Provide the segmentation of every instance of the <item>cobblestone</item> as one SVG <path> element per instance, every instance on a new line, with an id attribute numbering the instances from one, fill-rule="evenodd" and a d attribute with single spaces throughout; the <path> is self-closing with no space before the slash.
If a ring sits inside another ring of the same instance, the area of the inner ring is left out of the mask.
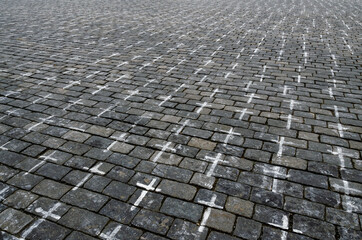
<path id="1" fill-rule="evenodd" d="M 66 0 L 52 1 L 19 0 L 2 2 L 0 6 L 0 211 L 0 239 L 140 239 L 144 240 L 177 239 L 261 239 L 265 240 L 362 239 L 362 154 L 361 43 L 361 3 L 350 0 L 252 1 L 248 0 L 202 1 L 133 0 L 125 1 Z"/>

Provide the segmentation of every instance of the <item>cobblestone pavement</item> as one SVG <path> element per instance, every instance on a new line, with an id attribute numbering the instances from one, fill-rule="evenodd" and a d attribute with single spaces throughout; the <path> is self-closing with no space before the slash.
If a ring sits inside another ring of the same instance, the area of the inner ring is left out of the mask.
<path id="1" fill-rule="evenodd" d="M 362 133 L 361 30 L 362 2 L 354 0 L 157 0 L 58 0 L 2 0 L 0 7 L 0 239 L 65 239 L 69 240 L 94 239 L 198 239 L 221 240 L 248 239 L 282 240 L 331 239 L 362 240 Z"/>

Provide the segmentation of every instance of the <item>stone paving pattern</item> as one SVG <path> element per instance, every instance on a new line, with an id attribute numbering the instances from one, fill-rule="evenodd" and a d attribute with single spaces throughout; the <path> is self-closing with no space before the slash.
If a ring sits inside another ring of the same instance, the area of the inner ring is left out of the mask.
<path id="1" fill-rule="evenodd" d="M 207 239 L 211 240 L 258 239 L 281 239 L 285 240 L 328 239 L 360 240 L 362 219 L 362 133 L 361 30 L 362 2 L 352 0 L 218 0 L 158 0 L 61 0 L 57 1 L 33 0 L 3 0 L 0 5 L 0 225 L 1 239 L 143 239 Z"/>

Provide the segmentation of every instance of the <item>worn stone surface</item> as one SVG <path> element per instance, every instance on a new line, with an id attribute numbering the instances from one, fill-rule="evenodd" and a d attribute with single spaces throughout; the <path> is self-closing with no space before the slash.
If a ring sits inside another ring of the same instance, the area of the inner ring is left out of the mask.
<path id="1" fill-rule="evenodd" d="M 17 0 L 0 3 L 0 203 L 0 238 L 11 239 L 143 239 L 264 239 L 291 240 L 328 239 L 360 239 L 362 223 L 362 127 L 361 43 L 361 3 L 353 0 L 303 0 L 297 1 L 227 0 L 223 1 L 161 0 L 97 1 L 93 0 L 53 1 Z M 32 224 L 41 222 L 30 231 L 26 231 Z"/>

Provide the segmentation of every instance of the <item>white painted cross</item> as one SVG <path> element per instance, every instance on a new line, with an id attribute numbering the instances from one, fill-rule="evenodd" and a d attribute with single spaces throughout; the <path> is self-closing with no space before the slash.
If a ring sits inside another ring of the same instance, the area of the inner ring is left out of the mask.
<path id="1" fill-rule="evenodd" d="M 165 103 L 170 100 L 172 100 L 172 95 L 170 95 L 165 97 L 163 96 L 159 97 L 164 100 L 157 105 L 160 106 L 161 106 Z"/>
<path id="2" fill-rule="evenodd" d="M 233 131 L 233 130 L 232 126 L 229 130 L 230 131 L 221 130 L 219 131 L 226 133 L 227 133 L 227 135 L 224 140 L 224 145 L 228 145 L 227 144 L 231 137 L 236 136 L 241 136 L 241 134 Z"/>
<path id="3" fill-rule="evenodd" d="M 302 78 L 303 78 L 303 79 L 307 77 L 303 77 L 299 74 L 295 76 L 293 76 L 291 77 L 297 78 L 297 82 L 300 83 Z"/>
<path id="4" fill-rule="evenodd" d="M 103 89 L 107 89 L 110 88 L 106 85 L 102 86 L 95 86 L 99 89 L 94 91 L 90 94 L 94 95 L 103 90 Z"/>
<path id="5" fill-rule="evenodd" d="M 29 131 L 30 131 L 36 127 L 42 124 L 47 122 L 48 121 L 55 116 L 50 116 L 46 118 L 40 118 L 41 121 L 33 125 L 26 130 Z"/>
<path id="6" fill-rule="evenodd" d="M 290 88 L 286 85 L 284 85 L 283 91 L 283 95 L 286 95 L 291 88 Z"/>
<path id="7" fill-rule="evenodd" d="M 209 95 L 210 98 L 214 97 L 215 94 L 223 91 L 220 91 L 217 87 L 217 90 L 216 88 L 210 96 Z"/>
<path id="8" fill-rule="evenodd" d="M 172 143 L 173 142 L 168 142 L 164 145 L 157 144 L 154 146 L 159 147 L 161 147 L 161 151 L 159 152 L 158 153 L 152 161 L 155 162 L 159 161 L 158 160 L 165 151 L 168 150 L 172 152 L 176 152 L 176 149 L 171 147 L 169 147 Z"/>
<path id="9" fill-rule="evenodd" d="M 101 108 L 99 109 L 104 110 L 98 114 L 97 117 L 99 117 L 105 113 L 112 110 L 114 107 L 117 107 L 115 106 L 111 106 L 105 109 Z"/>
<path id="10" fill-rule="evenodd" d="M 203 232 L 205 228 L 205 226 L 207 222 L 211 212 L 212 208 L 210 208 L 212 207 L 222 209 L 224 208 L 215 204 L 217 196 L 215 193 L 212 197 L 210 202 L 203 201 L 199 201 L 199 203 L 204 204 L 210 207 L 208 207 L 205 211 L 203 215 L 203 216 L 202 220 L 198 229 L 198 232 Z"/>
<path id="11" fill-rule="evenodd" d="M 295 104 L 300 104 L 300 103 L 292 99 L 290 100 L 285 100 L 285 102 L 290 102 L 289 108 L 291 109 L 289 110 L 293 110 Z"/>
<path id="12" fill-rule="evenodd" d="M 110 144 L 107 148 L 108 149 L 104 149 L 103 152 L 105 152 L 110 151 L 110 150 L 116 143 L 120 141 L 123 142 L 127 139 L 124 138 L 128 135 L 126 133 L 122 133 L 120 136 L 116 137 L 111 137 L 111 138 L 116 140 Z"/>
<path id="13" fill-rule="evenodd" d="M 166 73 L 169 73 L 177 67 L 175 66 L 174 66 L 170 68 Z"/>
<path id="14" fill-rule="evenodd" d="M 232 73 L 233 72 L 230 72 L 226 73 L 226 75 L 224 77 L 226 80 Z"/>
<path id="15" fill-rule="evenodd" d="M 118 78 L 113 81 L 116 82 L 124 78 L 129 78 L 129 75 L 127 74 L 125 74 L 123 75 Z M 122 82 L 123 84 L 123 81 Z"/>
<path id="16" fill-rule="evenodd" d="M 44 155 L 40 156 L 39 158 L 46 160 L 45 161 L 49 160 L 55 162 L 56 162 L 59 160 L 53 157 L 53 156 L 56 152 L 57 151 L 53 151 L 52 153 L 46 156 Z"/>
<path id="17" fill-rule="evenodd" d="M 175 134 L 176 136 L 180 134 L 181 132 L 189 122 L 189 119 L 187 119 L 178 130 L 177 130 Z"/>
<path id="18" fill-rule="evenodd" d="M 244 110 L 236 110 L 236 111 L 241 113 L 239 117 L 239 120 L 242 120 L 245 114 L 253 114 L 253 112 L 249 111 L 247 111 L 247 108 L 242 109 Z"/>
<path id="19" fill-rule="evenodd" d="M 116 240 L 119 238 L 116 238 L 116 236 L 121 229 L 122 227 L 122 225 L 118 225 L 112 232 L 108 234 L 102 233 L 100 235 L 101 238 L 107 240 Z"/>
<path id="20" fill-rule="evenodd" d="M 142 201 L 148 192 L 148 191 L 155 190 L 155 187 L 153 186 L 155 183 L 157 179 L 155 178 L 147 185 L 138 182 L 135 184 L 139 187 L 141 187 L 147 190 L 142 190 L 141 194 L 140 195 L 131 208 L 131 211 L 135 210 L 136 208 Z"/>
<path id="21" fill-rule="evenodd" d="M 199 114 L 200 114 L 203 109 L 203 108 L 207 107 L 211 107 L 213 105 L 208 104 L 210 103 L 205 102 L 204 103 L 200 104 L 202 103 L 197 103 L 195 104 L 200 106 L 200 108 L 195 112 Z"/>
<path id="22" fill-rule="evenodd" d="M 214 172 L 215 169 L 219 162 L 224 163 L 228 162 L 221 159 L 222 155 L 221 153 L 218 153 L 216 157 L 212 157 L 208 156 L 205 157 L 205 160 L 212 160 L 212 164 L 209 170 L 206 174 L 208 177 L 211 177 Z"/>
<path id="23" fill-rule="evenodd" d="M 264 79 L 265 78 L 272 78 L 270 76 L 266 76 L 263 74 L 259 75 L 255 75 L 255 77 L 260 77 L 260 81 L 261 83 Z"/>
<path id="24" fill-rule="evenodd" d="M 67 106 L 64 108 L 62 109 L 65 111 L 71 107 L 72 106 L 78 104 L 83 105 L 82 100 L 83 99 L 79 99 L 75 101 L 70 101 L 71 103 Z"/>
<path id="25" fill-rule="evenodd" d="M 83 177 L 79 183 L 74 187 L 73 186 L 72 191 L 75 191 L 76 190 L 84 184 L 92 175 L 93 174 L 89 173 L 84 177 Z"/>
<path id="26" fill-rule="evenodd" d="M 80 85 L 81 83 L 81 81 L 70 81 L 69 84 L 62 88 L 65 89 L 69 88 L 75 85 Z"/>
<path id="27" fill-rule="evenodd" d="M 121 66 L 129 64 L 130 63 L 126 61 L 124 62 L 123 62 L 117 65 L 116 67 L 121 67 Z"/>
<path id="28" fill-rule="evenodd" d="M 101 162 L 99 163 L 90 169 L 89 170 L 90 172 L 102 175 L 106 174 L 105 173 L 105 172 L 98 169 L 104 164 Z"/>
<path id="29" fill-rule="evenodd" d="M 200 83 L 204 81 L 207 77 L 206 75 L 198 82 Z"/>
<path id="30" fill-rule="evenodd" d="M 62 205 L 59 202 L 57 203 L 47 211 L 46 211 L 39 207 L 35 209 L 36 212 L 42 215 L 42 218 L 35 221 L 29 228 L 25 230 L 21 236 L 24 239 L 36 228 L 49 217 L 51 217 L 57 220 L 59 220 L 61 217 L 58 215 L 54 214 L 54 212 Z"/>
<path id="31" fill-rule="evenodd" d="M 4 147 L 12 141 L 9 141 L 0 146 L 0 150 L 8 151 L 8 148 Z"/>
<path id="32" fill-rule="evenodd" d="M 47 94 L 47 95 L 41 98 L 39 98 L 33 101 L 32 103 L 34 104 L 40 101 L 41 100 L 42 100 L 46 99 L 52 95 L 53 94 Z"/>
<path id="33" fill-rule="evenodd" d="M 198 68 L 194 73 L 194 74 L 198 74 L 199 72 L 203 70 L 203 68 Z"/>
<path id="34" fill-rule="evenodd" d="M 260 98 L 258 95 L 257 97 L 255 93 L 251 93 L 250 95 L 244 95 L 250 98 L 248 99 L 247 103 L 250 104 L 252 102 L 253 98 Z"/>
<path id="35" fill-rule="evenodd" d="M 124 98 L 125 101 L 129 99 L 131 97 L 138 94 L 139 92 L 139 90 L 131 90 L 133 91 L 129 91 L 129 95 Z"/>
<path id="36" fill-rule="evenodd" d="M 295 118 L 290 114 L 289 113 L 287 117 L 283 116 L 280 117 L 283 119 L 287 119 L 287 122 L 286 129 L 290 130 L 288 129 L 290 129 L 292 120 L 297 120 L 299 119 Z"/>
<path id="37" fill-rule="evenodd" d="M 249 81 L 246 87 L 246 88 L 243 89 L 246 91 L 248 91 L 253 82 L 251 81 Z"/>
<path id="38" fill-rule="evenodd" d="M 94 73 L 87 76 L 86 77 L 86 78 L 90 78 L 94 76 L 95 75 L 101 71 L 95 71 Z"/>
<path id="39" fill-rule="evenodd" d="M 147 83 L 142 86 L 142 87 L 146 87 L 151 83 L 155 81 L 155 79 L 151 79 L 153 80 L 148 80 Z"/>
<path id="40" fill-rule="evenodd" d="M 280 138 L 279 142 L 278 140 L 274 140 L 272 141 L 278 143 L 279 147 L 278 148 L 277 156 L 279 159 L 282 155 L 283 151 L 283 145 L 286 143 L 293 144 L 289 142 L 285 142 L 285 137 L 280 137 Z"/>
<path id="41" fill-rule="evenodd" d="M 151 65 L 151 63 L 145 63 L 138 69 L 141 70 L 146 67 Z"/>

